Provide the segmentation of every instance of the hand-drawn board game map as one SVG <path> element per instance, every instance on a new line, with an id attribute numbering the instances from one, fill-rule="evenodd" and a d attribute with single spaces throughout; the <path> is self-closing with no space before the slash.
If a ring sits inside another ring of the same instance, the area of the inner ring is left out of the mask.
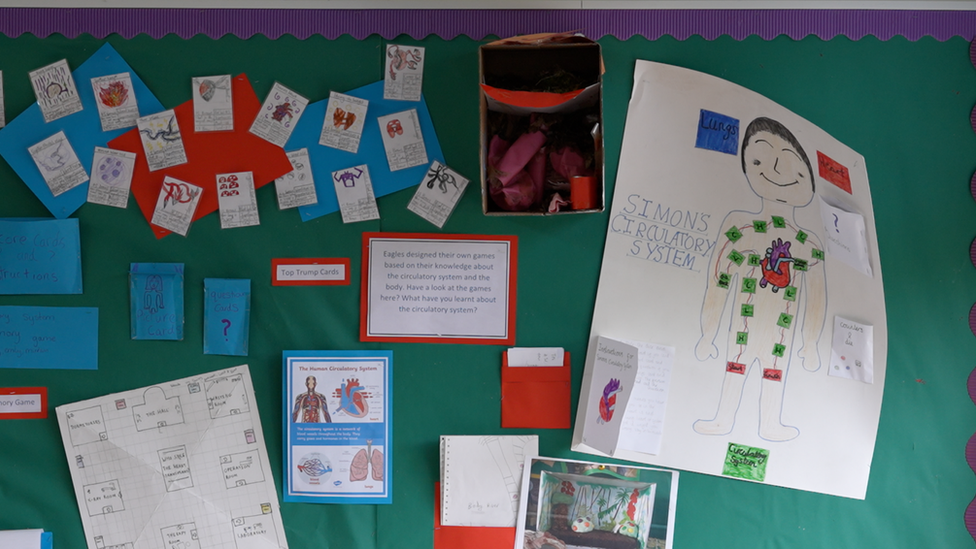
<path id="1" fill-rule="evenodd" d="M 57 415 L 89 549 L 288 549 L 248 367 L 243 365 L 236 367 L 57 407 Z"/>

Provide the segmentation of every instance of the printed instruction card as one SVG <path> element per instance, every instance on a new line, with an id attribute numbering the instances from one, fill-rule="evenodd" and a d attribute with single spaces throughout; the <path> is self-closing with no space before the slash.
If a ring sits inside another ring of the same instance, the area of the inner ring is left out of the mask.
<path id="1" fill-rule="evenodd" d="M 390 450 L 392 446 L 391 433 L 391 381 L 392 351 L 285 351 L 283 355 L 285 444 L 285 501 L 316 503 L 346 503 L 377 504 L 392 503 Z"/>
<path id="2" fill-rule="evenodd" d="M 517 243 L 516 236 L 447 235 L 388 233 L 364 233 L 363 267 L 367 288 L 362 294 L 360 340 L 365 341 L 406 341 L 439 343 L 514 344 L 514 327 Z"/>

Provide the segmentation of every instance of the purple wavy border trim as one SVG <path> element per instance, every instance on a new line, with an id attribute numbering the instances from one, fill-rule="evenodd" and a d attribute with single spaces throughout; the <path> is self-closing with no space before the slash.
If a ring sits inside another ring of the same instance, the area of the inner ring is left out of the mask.
<path id="1" fill-rule="evenodd" d="M 976 541 L 976 498 L 974 498 L 966 508 L 964 515 L 964 522 L 967 530 Z M 965 457 L 970 468 L 976 473 L 976 433 L 968 441 L 965 448 Z M 971 399 L 976 405 L 976 369 L 974 369 L 967 379 L 967 390 Z M 969 326 L 976 336 L 976 304 L 974 304 L 969 313 Z M 976 69 L 976 39 L 971 39 L 970 50 L 970 62 Z M 976 267 L 976 240 L 970 245 L 970 259 Z M 970 180 L 970 191 L 976 199 L 976 172 Z M 976 107 L 970 116 L 970 122 L 976 132 Z"/>
<path id="2" fill-rule="evenodd" d="M 976 32 L 976 11 L 898 10 L 328 10 L 286 9 L 38 8 L 0 8 L 0 33 L 12 38 L 28 32 L 43 38 L 56 33 L 72 38 L 84 33 L 100 38 L 116 33 L 128 39 L 143 32 L 156 39 L 173 32 L 184 39 L 201 33 L 216 39 L 229 33 L 244 39 L 260 33 L 273 39 L 288 33 L 302 40 L 316 34 L 331 39 L 347 34 L 359 40 L 375 33 L 389 40 L 404 33 L 418 40 L 433 34 L 449 40 L 463 34 L 478 41 L 492 35 L 499 36 L 571 30 L 579 30 L 594 39 L 609 35 L 625 41 L 636 34 L 652 40 L 667 35 L 682 40 L 697 34 L 709 40 L 728 35 L 739 41 L 754 34 L 768 40 L 784 34 L 797 40 L 812 34 L 826 40 L 842 35 L 855 40 L 871 35 L 885 41 L 899 35 L 913 41 L 929 35 L 940 41 L 959 36 L 972 41 Z"/>

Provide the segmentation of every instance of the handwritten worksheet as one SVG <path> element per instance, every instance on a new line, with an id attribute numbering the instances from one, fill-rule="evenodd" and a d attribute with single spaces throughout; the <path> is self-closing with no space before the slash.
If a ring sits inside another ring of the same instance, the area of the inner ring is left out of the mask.
<path id="1" fill-rule="evenodd" d="M 88 549 L 288 549 L 248 367 L 243 365 L 211 373 L 207 373 L 57 407 L 56 411 Z"/>

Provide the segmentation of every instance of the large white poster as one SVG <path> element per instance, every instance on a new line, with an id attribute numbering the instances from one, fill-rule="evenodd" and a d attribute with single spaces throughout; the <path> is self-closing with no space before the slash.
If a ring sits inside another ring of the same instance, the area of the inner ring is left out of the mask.
<path id="1" fill-rule="evenodd" d="M 627 119 L 581 395 L 589 395 L 597 336 L 666 345 L 675 348 L 667 412 L 659 453 L 653 455 L 619 448 L 613 457 L 788 487 L 861 499 L 865 498 L 884 386 L 887 339 L 884 298 L 871 198 L 864 158 L 811 123 L 758 94 L 718 78 L 677 67 L 638 61 Z M 846 350 L 831 348 L 836 316 L 873 327 L 873 383 L 855 375 L 827 375 L 831 368 L 851 368 L 856 361 L 832 361 Z M 868 250 L 868 269 L 856 269 L 829 251 L 863 246 Z M 863 217 L 863 230 L 854 231 L 837 216 L 821 216 L 822 203 Z M 581 427 L 587 414 L 598 413 L 589 402 L 580 402 L 573 449 L 600 454 L 581 442 Z"/>

